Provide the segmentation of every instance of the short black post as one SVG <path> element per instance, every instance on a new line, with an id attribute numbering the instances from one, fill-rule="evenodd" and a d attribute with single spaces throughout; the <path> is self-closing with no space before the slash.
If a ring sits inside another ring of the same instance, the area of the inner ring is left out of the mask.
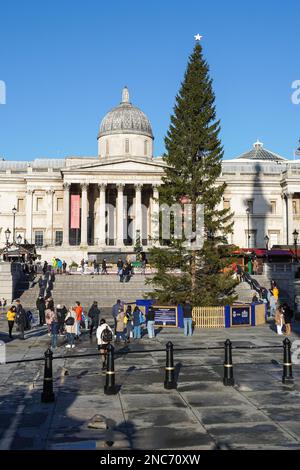
<path id="1" fill-rule="evenodd" d="M 225 354 L 224 369 L 224 373 L 223 384 L 226 386 L 233 386 L 234 384 L 233 368 L 232 357 L 232 345 L 231 340 L 227 339 L 224 344 Z"/>
<path id="2" fill-rule="evenodd" d="M 114 347 L 110 344 L 108 344 L 107 349 L 107 365 L 106 376 L 106 380 L 104 388 L 104 393 L 107 395 L 112 395 L 117 394 L 117 388 L 115 384 L 115 380 L 114 359 Z"/>
<path id="3" fill-rule="evenodd" d="M 44 355 L 45 356 L 44 375 L 43 387 L 43 391 L 41 395 L 41 399 L 42 403 L 51 403 L 55 401 L 55 396 L 53 390 L 53 379 L 52 368 L 53 354 L 50 348 L 48 348 Z"/>
<path id="4" fill-rule="evenodd" d="M 283 356 L 283 370 L 282 383 L 285 384 L 290 384 L 294 383 L 294 381 L 292 371 L 291 349 L 291 343 L 289 339 L 285 338 L 283 342 L 284 353 Z"/>
<path id="5" fill-rule="evenodd" d="M 169 341 L 166 345 L 166 360 L 165 375 L 164 388 L 169 390 L 170 389 L 175 389 L 177 386 L 175 379 L 175 372 L 173 354 L 173 343 Z"/>

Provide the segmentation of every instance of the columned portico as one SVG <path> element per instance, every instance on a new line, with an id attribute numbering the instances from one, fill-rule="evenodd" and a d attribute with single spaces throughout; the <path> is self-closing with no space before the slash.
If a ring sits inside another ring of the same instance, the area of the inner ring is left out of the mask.
<path id="1" fill-rule="evenodd" d="M 88 184 L 86 183 L 82 183 L 81 186 L 81 245 L 86 247 L 87 243 L 87 223 L 88 205 L 87 192 L 88 188 Z"/>

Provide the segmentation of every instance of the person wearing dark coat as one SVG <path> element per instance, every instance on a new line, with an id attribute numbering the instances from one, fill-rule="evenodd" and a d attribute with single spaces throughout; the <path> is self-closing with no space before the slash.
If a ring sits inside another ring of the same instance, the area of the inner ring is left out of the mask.
<path id="1" fill-rule="evenodd" d="M 45 301 L 43 297 L 41 296 L 39 296 L 36 302 L 36 306 L 39 312 L 39 321 L 40 319 L 39 325 L 41 326 L 45 324 Z"/>
<path id="2" fill-rule="evenodd" d="M 187 336 L 192 336 L 192 305 L 191 305 L 189 300 L 186 300 L 183 306 L 183 310 L 184 330 L 184 335 Z"/>
<path id="3" fill-rule="evenodd" d="M 56 311 L 58 323 L 58 333 L 61 335 L 63 335 L 64 331 L 64 326 L 65 320 L 67 313 L 68 312 L 66 307 L 64 306 L 66 305 L 57 305 Z"/>
<path id="4" fill-rule="evenodd" d="M 24 332 L 26 328 L 27 320 L 26 313 L 20 301 L 21 300 L 16 300 L 16 322 L 18 326 L 20 333 L 20 339 L 25 340 Z"/>
<path id="5" fill-rule="evenodd" d="M 42 270 L 43 274 L 45 274 L 47 270 L 47 265 L 48 265 L 47 261 L 44 261 L 44 264 Z"/>
<path id="6" fill-rule="evenodd" d="M 90 327 L 90 331 L 89 336 L 92 337 L 93 330 L 94 328 L 97 330 L 99 324 L 100 310 L 98 307 L 97 301 L 94 301 L 92 305 L 89 310 L 88 315 L 91 321 Z"/>

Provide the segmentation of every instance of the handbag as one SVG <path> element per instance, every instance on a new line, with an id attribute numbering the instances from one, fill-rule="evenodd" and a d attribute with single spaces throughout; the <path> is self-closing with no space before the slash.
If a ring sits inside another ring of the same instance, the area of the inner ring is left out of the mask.
<path id="1" fill-rule="evenodd" d="M 75 319 L 72 317 L 70 317 L 66 319 L 65 324 L 68 326 L 73 326 L 75 322 Z"/>

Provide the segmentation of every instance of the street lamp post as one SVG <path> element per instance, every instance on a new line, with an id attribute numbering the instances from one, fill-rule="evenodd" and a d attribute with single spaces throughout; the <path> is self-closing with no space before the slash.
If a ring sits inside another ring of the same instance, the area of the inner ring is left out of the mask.
<path id="1" fill-rule="evenodd" d="M 293 233 L 294 242 L 295 252 L 295 258 L 296 262 L 298 262 L 297 249 L 298 236 L 299 234 L 297 230 L 295 229 Z"/>
<path id="2" fill-rule="evenodd" d="M 13 214 L 13 243 L 15 243 L 15 219 L 17 211 L 16 207 L 14 206 L 12 210 Z"/>
<path id="3" fill-rule="evenodd" d="M 249 252 L 250 244 L 250 210 L 249 205 L 246 209 L 247 219 L 247 246 Z"/>
<path id="4" fill-rule="evenodd" d="M 9 240 L 11 232 L 8 227 L 7 230 L 3 233 L 5 233 L 6 245 L 7 259 L 8 261 L 8 254 Z"/>

